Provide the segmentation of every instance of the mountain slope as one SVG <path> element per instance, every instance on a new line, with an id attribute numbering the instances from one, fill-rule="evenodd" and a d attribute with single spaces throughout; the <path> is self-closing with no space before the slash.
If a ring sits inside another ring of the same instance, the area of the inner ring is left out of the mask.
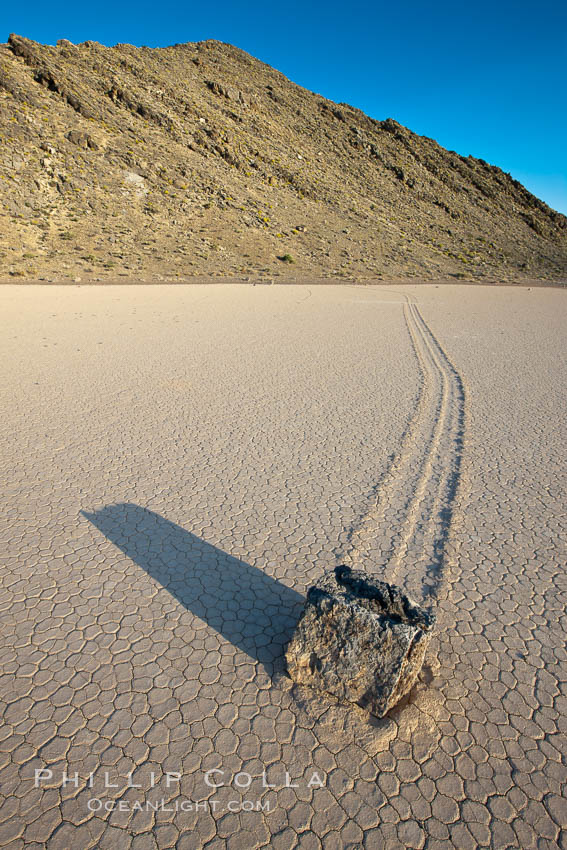
<path id="1" fill-rule="evenodd" d="M 414 276 L 434 279 L 450 276 L 481 280 L 564 279 L 567 275 L 567 219 L 546 206 L 511 177 L 483 161 L 446 151 L 431 139 L 418 136 L 392 120 L 375 121 L 351 106 L 333 103 L 290 82 L 283 75 L 235 47 L 213 41 L 155 49 L 61 41 L 50 47 L 14 35 L 0 49 L 0 276 L 4 278 L 132 278 L 187 277 L 203 274 L 372 279 Z"/>

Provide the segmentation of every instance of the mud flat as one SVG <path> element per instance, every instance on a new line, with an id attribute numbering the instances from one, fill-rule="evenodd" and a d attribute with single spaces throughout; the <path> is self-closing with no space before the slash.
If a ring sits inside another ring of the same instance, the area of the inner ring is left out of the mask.
<path id="1" fill-rule="evenodd" d="M 567 657 L 565 518 L 560 499 L 565 489 L 565 292 L 558 289 L 460 286 L 130 286 L 0 286 L 5 331 L 2 338 L 2 593 L 0 845 L 12 848 L 325 848 L 560 848 L 566 823 Z M 381 721 L 288 681 L 282 655 L 310 583 L 341 562 L 399 583 L 422 604 L 436 608 L 439 625 L 418 684 L 402 704 Z"/>

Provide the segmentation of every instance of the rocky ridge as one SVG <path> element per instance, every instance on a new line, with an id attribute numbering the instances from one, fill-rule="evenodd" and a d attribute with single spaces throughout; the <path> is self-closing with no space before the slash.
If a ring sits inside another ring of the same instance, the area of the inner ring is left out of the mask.
<path id="1" fill-rule="evenodd" d="M 12 34 L 0 50 L 0 278 L 6 280 L 134 280 L 187 279 L 201 275 L 279 279 L 331 278 L 361 280 L 410 278 L 494 281 L 565 280 L 567 276 L 567 219 L 530 194 L 519 182 L 483 160 L 458 155 L 390 120 L 379 121 L 346 104 L 337 104 L 292 83 L 280 73 L 231 45 L 210 41 L 153 49 L 122 44 L 110 48 L 91 41 L 76 46 L 65 39 L 50 47 Z"/>

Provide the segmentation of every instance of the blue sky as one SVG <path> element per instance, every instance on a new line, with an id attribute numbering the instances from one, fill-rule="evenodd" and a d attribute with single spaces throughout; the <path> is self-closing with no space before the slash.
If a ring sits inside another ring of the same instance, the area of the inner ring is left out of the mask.
<path id="1" fill-rule="evenodd" d="M 91 39 L 109 45 L 121 42 L 159 46 L 211 38 L 233 43 L 286 74 L 291 80 L 334 100 L 351 103 L 377 119 L 392 117 L 416 132 L 435 138 L 441 144 L 464 155 L 473 154 L 509 172 L 555 209 L 567 214 L 567 3 L 554 0 L 534 2 L 499 0 L 469 4 L 454 2 L 361 2 L 295 2 L 192 2 L 131 0 L 87 3 L 29 0 L 19 4 L 5 3 L 0 13 L 1 41 L 13 32 L 50 44 L 63 37 L 75 42 Z"/>

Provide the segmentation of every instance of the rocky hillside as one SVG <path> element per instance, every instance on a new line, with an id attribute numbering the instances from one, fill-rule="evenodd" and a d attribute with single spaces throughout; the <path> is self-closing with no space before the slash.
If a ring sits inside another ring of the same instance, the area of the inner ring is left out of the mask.
<path id="1" fill-rule="evenodd" d="M 254 277 L 367 279 L 407 277 L 486 280 L 561 279 L 567 278 L 567 219 L 546 206 L 509 175 L 479 159 L 460 156 L 390 120 L 376 121 L 349 105 L 333 103 L 294 84 L 278 72 L 233 46 L 212 41 L 154 49 L 61 41 L 50 47 L 14 35 L 0 49 L 0 279 L 19 279 L 183 279 L 204 274 Z"/>

